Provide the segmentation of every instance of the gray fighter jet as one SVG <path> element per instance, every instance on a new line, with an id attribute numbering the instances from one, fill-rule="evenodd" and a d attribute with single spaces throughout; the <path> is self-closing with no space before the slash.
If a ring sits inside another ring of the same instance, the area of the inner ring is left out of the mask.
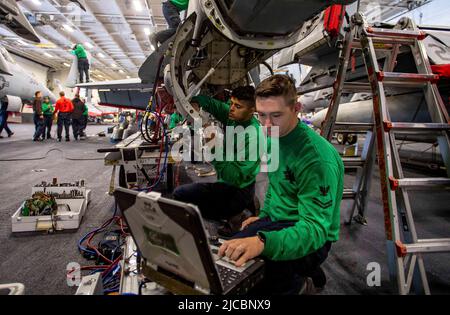
<path id="1" fill-rule="evenodd" d="M 0 46 L 0 99 L 7 96 L 9 103 L 8 111 L 15 112 L 20 112 L 22 108 L 22 104 L 30 104 L 34 97 L 36 91 L 41 91 L 44 96 L 49 96 L 52 102 L 56 102 L 56 98 L 53 94 L 44 84 L 40 83 L 20 66 L 16 62 L 5 48 Z"/>

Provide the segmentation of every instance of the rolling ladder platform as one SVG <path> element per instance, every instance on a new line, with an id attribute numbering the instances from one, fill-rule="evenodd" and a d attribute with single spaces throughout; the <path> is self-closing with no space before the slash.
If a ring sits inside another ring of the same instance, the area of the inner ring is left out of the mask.
<path id="1" fill-rule="evenodd" d="M 344 192 L 344 197 L 354 199 L 350 220 L 351 222 L 356 205 L 361 215 L 367 205 L 367 194 L 376 152 L 378 157 L 389 265 L 391 280 L 396 281 L 399 294 L 409 294 L 413 289 L 416 294 L 430 294 L 430 290 L 423 259 L 423 254 L 431 253 L 450 252 L 450 238 L 434 239 L 420 239 L 416 230 L 409 194 L 411 190 L 450 189 L 450 119 L 437 87 L 438 76 L 433 74 L 424 45 L 422 41 L 427 35 L 423 32 L 409 19 L 401 20 L 402 29 L 387 29 L 370 27 L 362 14 L 356 13 L 352 18 L 351 25 L 346 34 L 334 88 L 334 93 L 321 134 L 330 141 L 336 129 L 350 127 L 345 125 L 341 126 L 336 122 L 341 93 L 344 89 L 359 91 L 365 88 L 373 93 L 374 123 L 357 126 L 369 129 L 361 160 L 344 160 L 345 168 L 360 166 L 354 188 Z M 447 172 L 447 177 L 439 178 L 405 178 L 396 143 L 396 135 L 435 135 Z M 385 94 L 386 88 L 407 89 L 415 88 L 423 91 L 431 121 L 426 123 L 392 122 L 389 114 L 388 99 Z M 360 49 L 365 62 L 369 83 L 346 83 L 345 79 L 352 49 Z M 417 73 L 404 73 L 394 72 L 401 46 L 409 47 L 417 68 Z M 380 51 L 388 53 L 381 68 L 376 54 Z"/>

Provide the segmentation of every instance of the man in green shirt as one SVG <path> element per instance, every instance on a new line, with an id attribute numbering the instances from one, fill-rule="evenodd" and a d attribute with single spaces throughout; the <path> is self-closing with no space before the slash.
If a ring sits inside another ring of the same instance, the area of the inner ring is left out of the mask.
<path id="1" fill-rule="evenodd" d="M 254 88 L 250 86 L 236 88 L 232 93 L 230 103 L 225 103 L 206 96 L 198 96 L 191 99 L 195 108 L 197 103 L 203 109 L 215 117 L 222 125 L 223 129 L 237 132 L 229 135 L 242 140 L 234 141 L 232 156 L 224 156 L 211 162 L 215 169 L 218 181 L 214 183 L 196 183 L 180 186 L 172 193 L 175 199 L 197 205 L 205 218 L 215 220 L 226 220 L 240 213 L 252 203 L 255 191 L 255 183 L 256 177 L 259 172 L 260 161 L 258 152 L 253 152 L 258 149 L 258 144 L 260 127 L 258 121 L 254 116 L 255 107 L 254 96 Z M 222 154 L 217 152 L 216 157 Z M 224 146 L 223 153 L 227 151 Z"/>
<path id="2" fill-rule="evenodd" d="M 279 142 L 279 167 L 275 171 L 268 174 L 269 180 L 265 203 L 258 217 L 250 218 L 243 223 L 243 230 L 220 248 L 219 255 L 226 255 L 240 267 L 247 261 L 260 255 L 265 258 L 266 264 L 265 278 L 260 287 L 263 293 L 286 294 L 298 294 L 305 283 L 307 277 L 312 278 L 316 287 L 323 287 L 326 281 L 325 276 L 320 266 L 327 257 L 332 243 L 339 239 L 340 221 L 340 204 L 342 199 L 344 168 L 341 158 L 333 146 L 304 124 L 298 121 L 297 115 L 299 107 L 295 85 L 288 76 L 276 75 L 262 82 L 256 90 L 256 106 L 262 126 L 267 128 L 267 134 L 272 142 Z M 274 127 L 278 127 L 279 132 L 278 137 L 273 133 Z"/>
<path id="3" fill-rule="evenodd" d="M 43 100 L 42 107 L 42 111 L 44 118 L 44 129 L 43 136 L 45 137 L 46 134 L 47 138 L 48 139 L 52 139 L 51 135 L 51 131 L 53 122 L 53 118 L 54 108 L 51 103 L 50 97 L 46 96 L 45 96 Z"/>
<path id="4" fill-rule="evenodd" d="M 168 25 L 168 29 L 155 33 L 150 34 L 150 41 L 156 50 L 158 49 L 158 43 L 162 44 L 175 34 L 178 27 L 181 22 L 180 13 L 188 8 L 189 0 L 169 0 L 162 3 L 162 8 L 164 16 Z"/>
<path id="5" fill-rule="evenodd" d="M 89 74 L 89 70 L 90 66 L 89 61 L 87 57 L 87 54 L 82 44 L 76 44 L 73 48 L 72 52 L 76 57 L 77 55 L 78 63 L 78 69 L 80 77 L 80 82 L 78 83 L 84 83 L 84 74 L 86 78 L 86 82 L 90 82 Z"/>
<path id="6" fill-rule="evenodd" d="M 80 140 L 85 140 L 86 138 L 86 130 L 88 121 L 89 113 L 89 109 L 85 101 L 86 100 L 82 100 L 84 104 L 84 110 L 82 116 L 82 126 L 80 130 Z"/>

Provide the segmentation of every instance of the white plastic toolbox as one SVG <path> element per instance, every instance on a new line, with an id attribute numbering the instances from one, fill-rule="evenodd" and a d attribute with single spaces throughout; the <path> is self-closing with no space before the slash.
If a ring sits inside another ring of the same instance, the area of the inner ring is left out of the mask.
<path id="1" fill-rule="evenodd" d="M 86 187 L 33 187 L 32 191 L 32 195 L 37 192 L 53 193 L 62 194 L 67 194 L 67 198 L 61 199 L 56 198 L 58 209 L 56 215 L 52 216 L 22 216 L 21 213 L 22 205 L 11 218 L 12 222 L 12 233 L 40 231 L 60 231 L 65 230 L 78 229 L 90 201 L 91 190 L 86 189 Z M 77 196 L 71 199 L 71 192 L 76 192 Z"/>

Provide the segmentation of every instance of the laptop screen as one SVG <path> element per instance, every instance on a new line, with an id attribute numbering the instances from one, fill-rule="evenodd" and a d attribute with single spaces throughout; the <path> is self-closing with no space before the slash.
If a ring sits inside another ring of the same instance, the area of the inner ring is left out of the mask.
<path id="1" fill-rule="evenodd" d="M 156 269 L 161 268 L 182 278 L 206 290 L 213 292 L 219 292 L 221 287 L 217 272 L 210 250 L 203 223 L 199 211 L 196 206 L 161 197 L 160 193 L 153 193 L 147 194 L 121 188 L 117 188 L 114 194 L 117 202 L 127 222 L 137 246 L 150 267 Z"/>

